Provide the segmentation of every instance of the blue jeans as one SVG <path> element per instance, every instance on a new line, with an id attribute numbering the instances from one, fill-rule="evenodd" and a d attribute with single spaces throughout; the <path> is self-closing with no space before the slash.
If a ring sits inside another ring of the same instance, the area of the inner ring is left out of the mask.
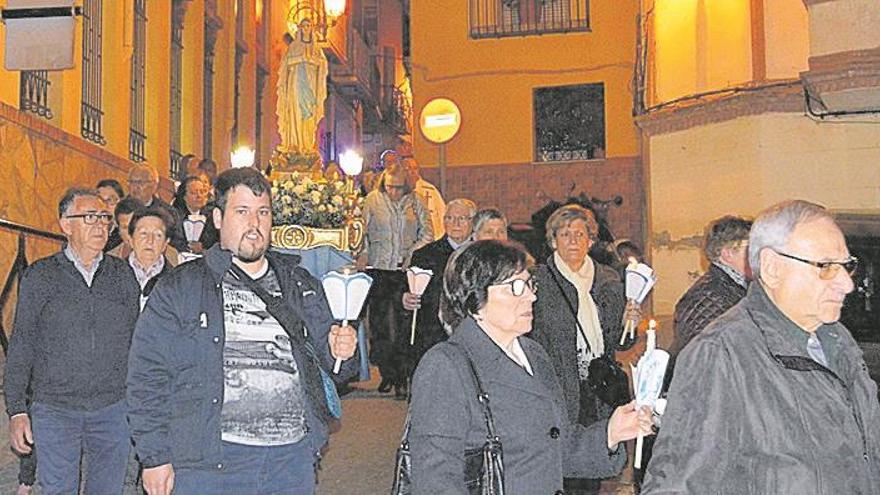
<path id="1" fill-rule="evenodd" d="M 295 444 L 283 446 L 263 447 L 240 445 L 227 442 L 222 442 L 222 468 L 206 469 L 175 469 L 174 495 L 227 494 L 242 495 L 254 494 L 267 495 L 312 495 L 315 491 L 315 456 L 309 448 L 307 438 Z"/>
<path id="2" fill-rule="evenodd" d="M 68 495 L 78 493 L 81 459 L 84 469 L 84 493 L 88 495 L 99 495 L 121 493 L 124 475 L 131 445 L 130 434 L 126 419 L 126 406 L 124 400 L 94 411 L 73 410 L 36 402 L 31 405 L 31 416 L 35 445 L 39 445 L 37 478 L 45 495 Z"/>

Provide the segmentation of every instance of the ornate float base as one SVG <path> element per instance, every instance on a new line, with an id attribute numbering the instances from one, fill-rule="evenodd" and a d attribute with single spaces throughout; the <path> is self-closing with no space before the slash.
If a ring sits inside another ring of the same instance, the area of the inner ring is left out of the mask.
<path id="1" fill-rule="evenodd" d="M 355 255 L 360 252 L 363 245 L 364 235 L 364 226 L 362 218 L 349 221 L 345 227 L 341 228 L 328 229 L 290 225 L 276 226 L 272 228 L 271 243 L 275 246 L 287 249 L 309 249 L 324 246 L 328 246 L 341 251 L 346 251 Z"/>

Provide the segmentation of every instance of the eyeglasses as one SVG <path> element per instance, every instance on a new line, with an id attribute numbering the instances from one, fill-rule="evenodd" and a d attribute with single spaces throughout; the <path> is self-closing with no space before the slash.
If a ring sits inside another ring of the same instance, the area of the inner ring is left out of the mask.
<path id="1" fill-rule="evenodd" d="M 858 258 L 851 256 L 843 261 L 814 261 L 805 259 L 781 252 L 775 251 L 780 256 L 807 264 L 811 265 L 819 269 L 819 278 L 823 280 L 829 280 L 834 279 L 842 267 L 849 276 L 853 276 L 858 267 Z"/>
<path id="2" fill-rule="evenodd" d="M 527 286 L 533 294 L 536 294 L 537 290 L 536 284 L 532 277 L 525 279 L 521 279 L 517 278 L 509 281 L 492 284 L 492 286 L 496 286 L 509 285 L 514 296 L 518 297 L 523 295 Z"/>
<path id="3" fill-rule="evenodd" d="M 85 213 L 81 214 L 65 215 L 64 218 L 70 219 L 81 218 L 85 224 L 90 225 L 94 224 L 100 220 L 102 224 L 106 225 L 111 223 L 113 219 L 113 215 L 109 213 Z"/>
<path id="4" fill-rule="evenodd" d="M 470 221 L 472 217 L 468 216 L 453 216 L 445 215 L 444 220 L 452 224 L 465 224 Z"/>

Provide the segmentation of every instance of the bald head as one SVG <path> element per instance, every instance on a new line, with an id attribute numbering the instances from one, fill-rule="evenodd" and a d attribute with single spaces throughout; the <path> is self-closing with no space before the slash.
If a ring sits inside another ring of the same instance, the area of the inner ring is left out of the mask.
<path id="1" fill-rule="evenodd" d="M 151 166 L 144 164 L 138 164 L 131 168 L 128 175 L 128 183 L 130 195 L 146 205 L 150 204 L 158 188 L 159 179 L 158 172 Z"/>

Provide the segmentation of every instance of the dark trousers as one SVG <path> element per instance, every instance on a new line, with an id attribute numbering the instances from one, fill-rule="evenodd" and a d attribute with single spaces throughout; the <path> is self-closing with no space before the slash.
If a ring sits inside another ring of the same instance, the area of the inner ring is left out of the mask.
<path id="1" fill-rule="evenodd" d="M 67 495 L 79 493 L 80 465 L 82 461 L 84 472 L 84 494 L 89 495 L 99 495 L 121 493 L 131 444 L 126 417 L 127 409 L 124 400 L 94 411 L 72 410 L 36 402 L 31 405 L 31 417 L 35 443 L 40 449 L 37 474 L 43 493 L 47 495 Z"/>
<path id="2" fill-rule="evenodd" d="M 370 361 L 378 367 L 383 380 L 396 385 L 405 385 L 411 366 L 411 350 L 409 344 L 409 326 L 404 323 L 402 303 L 402 295 L 408 288 L 405 273 L 401 271 L 380 270 L 375 269 L 368 272 L 374 280 L 368 296 L 370 343 Z"/>
<path id="3" fill-rule="evenodd" d="M 200 495 L 204 494 L 223 495 L 312 495 L 315 491 L 315 457 L 308 447 L 308 442 L 304 440 L 295 444 L 282 446 L 262 447 L 241 445 L 227 442 L 222 442 L 222 467 L 209 469 L 175 469 L 175 478 L 174 495 Z"/>

